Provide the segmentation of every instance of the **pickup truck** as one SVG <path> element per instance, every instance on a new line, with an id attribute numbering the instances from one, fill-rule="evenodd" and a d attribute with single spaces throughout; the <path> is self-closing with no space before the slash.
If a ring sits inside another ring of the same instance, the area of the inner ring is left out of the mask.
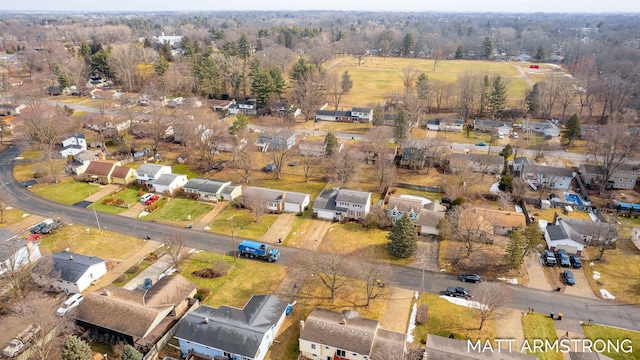
<path id="1" fill-rule="evenodd" d="M 472 296 L 469 291 L 469 290 L 463 287 L 460 287 L 448 286 L 445 292 L 445 294 L 451 297 L 461 297 L 463 298 L 470 299 Z"/>
<path id="2" fill-rule="evenodd" d="M 3 349 L 3 355 L 12 358 L 19 354 L 20 352 L 24 350 L 25 346 L 31 342 L 36 334 L 41 330 L 40 326 L 31 325 L 26 328 L 13 339 L 10 342 L 8 346 Z"/>

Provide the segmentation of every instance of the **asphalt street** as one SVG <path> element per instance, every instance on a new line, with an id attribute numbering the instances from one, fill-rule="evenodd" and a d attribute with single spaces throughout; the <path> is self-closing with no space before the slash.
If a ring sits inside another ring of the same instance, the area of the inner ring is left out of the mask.
<path id="1" fill-rule="evenodd" d="M 13 175 L 13 165 L 21 150 L 17 145 L 11 147 L 0 153 L 0 198 L 4 202 L 29 213 L 55 218 L 59 217 L 67 224 L 72 223 L 104 229 L 141 238 L 148 234 L 153 239 L 161 241 L 167 234 L 179 233 L 183 236 L 190 247 L 220 253 L 231 254 L 233 247 L 232 237 L 188 228 L 178 228 L 173 226 L 103 213 L 96 214 L 90 210 L 49 201 L 32 193 L 17 182 Z M 563 313 L 565 318 L 585 321 L 591 319 L 600 324 L 636 330 L 640 330 L 640 307 L 621 304 L 608 300 L 582 298 L 551 291 L 538 290 L 515 285 L 509 285 L 511 290 L 510 307 L 524 311 L 532 306 L 536 312 L 547 313 Z M 455 276 L 412 268 L 398 266 L 394 266 L 388 284 L 417 291 L 422 290 L 438 294 L 448 286 L 461 284 Z M 294 256 L 305 256 L 307 250 L 279 245 L 281 252 L 281 265 L 292 265 Z M 463 284 L 473 292 L 474 284 Z"/>

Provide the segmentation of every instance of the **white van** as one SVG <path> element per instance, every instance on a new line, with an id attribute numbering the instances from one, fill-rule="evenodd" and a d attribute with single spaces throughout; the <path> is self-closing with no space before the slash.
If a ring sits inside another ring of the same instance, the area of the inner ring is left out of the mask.
<path id="1" fill-rule="evenodd" d="M 498 134 L 498 139 L 503 139 L 504 138 L 504 134 L 500 132 Z"/>
<path id="2" fill-rule="evenodd" d="M 512 135 L 512 136 L 514 139 L 518 139 L 518 134 L 517 132 L 513 132 Z"/>
<path id="3" fill-rule="evenodd" d="M 154 195 L 150 193 L 145 193 L 147 194 L 142 195 L 140 199 L 140 202 L 144 203 L 151 199 L 151 197 Z"/>

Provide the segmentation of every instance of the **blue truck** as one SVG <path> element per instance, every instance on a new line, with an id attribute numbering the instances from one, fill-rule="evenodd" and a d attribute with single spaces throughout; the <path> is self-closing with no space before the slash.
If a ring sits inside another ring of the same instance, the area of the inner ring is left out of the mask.
<path id="1" fill-rule="evenodd" d="M 273 262 L 277 261 L 280 255 L 280 250 L 273 248 L 275 249 L 270 250 L 269 245 L 257 242 L 245 240 L 239 244 L 238 249 L 239 255 L 242 256 L 248 257 L 252 259 L 256 258 L 266 260 Z"/>

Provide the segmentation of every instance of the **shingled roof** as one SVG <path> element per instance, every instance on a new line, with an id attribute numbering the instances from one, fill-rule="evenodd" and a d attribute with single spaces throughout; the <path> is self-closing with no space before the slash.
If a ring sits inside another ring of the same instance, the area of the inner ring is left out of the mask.
<path id="1" fill-rule="evenodd" d="M 53 264 L 55 273 L 60 272 L 60 277 L 63 280 L 73 283 L 77 282 L 90 267 L 96 264 L 107 261 L 97 257 L 83 255 L 64 251 L 66 252 L 59 252 L 52 255 Z"/>

